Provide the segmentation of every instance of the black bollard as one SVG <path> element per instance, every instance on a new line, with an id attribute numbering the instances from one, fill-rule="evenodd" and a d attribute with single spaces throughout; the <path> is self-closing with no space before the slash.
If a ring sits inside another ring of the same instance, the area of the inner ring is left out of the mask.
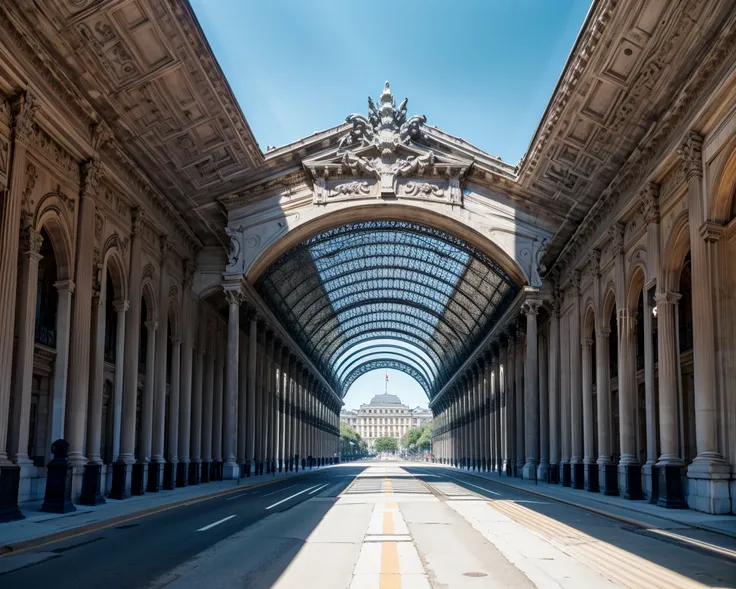
<path id="1" fill-rule="evenodd" d="M 53 513 L 65 513 L 77 511 L 71 500 L 72 482 L 72 469 L 69 463 L 68 457 L 69 443 L 62 439 L 58 439 L 51 445 L 51 450 L 54 457 L 47 466 L 47 481 L 44 499 L 41 511 Z"/>
<path id="2" fill-rule="evenodd" d="M 19 520 L 24 518 L 18 506 L 18 499 L 20 479 L 20 467 L 14 464 L 7 464 L 5 465 L 0 465 L 0 522 L 5 522 Z"/>
<path id="3" fill-rule="evenodd" d="M 107 503 L 101 491 L 101 485 L 102 479 L 101 474 L 102 464 L 89 463 L 84 466 L 84 471 L 82 489 L 79 501 L 80 504 L 92 506 Z"/>

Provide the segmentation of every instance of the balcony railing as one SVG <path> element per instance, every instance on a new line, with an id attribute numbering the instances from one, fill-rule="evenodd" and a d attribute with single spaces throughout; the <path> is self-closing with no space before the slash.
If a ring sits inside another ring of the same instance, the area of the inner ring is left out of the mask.
<path id="1" fill-rule="evenodd" d="M 51 348 L 56 348 L 56 330 L 54 329 L 37 323 L 35 326 L 35 342 L 41 345 Z"/>

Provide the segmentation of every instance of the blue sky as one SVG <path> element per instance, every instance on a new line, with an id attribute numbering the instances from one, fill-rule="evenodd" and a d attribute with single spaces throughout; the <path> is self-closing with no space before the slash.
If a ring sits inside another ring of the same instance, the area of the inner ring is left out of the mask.
<path id="1" fill-rule="evenodd" d="M 389 80 L 397 102 L 409 97 L 408 114 L 426 114 L 429 123 L 513 164 L 522 157 L 539 122 L 589 8 L 589 0 L 237 0 L 189 0 L 263 152 L 269 145 L 280 146 L 341 123 L 350 112 L 367 113 L 367 96 L 378 99 L 385 80 Z M 345 396 L 346 407 L 357 407 L 383 388 L 385 370 L 360 376 Z M 411 406 L 426 405 L 426 396 L 417 383 L 403 373 L 389 370 L 390 390 Z"/>
<path id="2" fill-rule="evenodd" d="M 397 100 L 409 97 L 409 114 L 426 114 L 429 123 L 464 139 L 512 164 L 518 161 L 527 148 L 590 5 L 588 0 L 269 0 L 189 0 L 263 151 L 269 145 L 283 145 L 342 122 L 350 112 L 366 113 L 368 96 L 378 99 L 385 80 L 389 80 Z"/>

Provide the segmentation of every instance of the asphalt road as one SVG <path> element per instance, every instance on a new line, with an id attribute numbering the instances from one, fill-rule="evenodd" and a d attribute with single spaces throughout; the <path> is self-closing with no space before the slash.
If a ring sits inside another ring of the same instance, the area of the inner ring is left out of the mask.
<path id="1" fill-rule="evenodd" d="M 88 588 L 125 589 L 148 586 L 150 582 L 212 545 L 256 523 L 269 515 L 286 511 L 317 495 L 337 497 L 365 467 L 346 466 L 317 471 L 238 493 L 213 498 L 188 506 L 177 508 L 38 548 L 34 550 L 0 559 L 0 588 L 5 589 L 84 589 Z"/>
<path id="2" fill-rule="evenodd" d="M 570 588 L 661 587 L 667 589 L 698 587 L 736 587 L 736 540 L 655 517 L 648 517 L 649 529 L 635 526 L 450 468 L 402 462 L 369 461 L 314 472 L 173 509 L 13 555 L 0 557 L 0 588 L 198 589 L 202 587 L 232 587 L 240 589 L 331 589 L 378 588 L 384 577 L 401 576 L 398 586 L 459 589 L 552 586 Z"/>

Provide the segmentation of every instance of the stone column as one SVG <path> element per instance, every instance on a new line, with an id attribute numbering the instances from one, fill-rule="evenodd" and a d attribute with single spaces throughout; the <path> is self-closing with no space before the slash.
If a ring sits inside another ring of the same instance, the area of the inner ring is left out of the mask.
<path id="1" fill-rule="evenodd" d="M 77 236 L 75 269 L 76 291 L 73 301 L 72 324 L 69 370 L 69 385 L 67 389 L 67 400 L 68 406 L 66 439 L 69 443 L 69 460 L 73 467 L 75 477 L 72 494 L 75 498 L 81 490 L 83 467 L 87 460 L 84 454 L 85 429 L 87 417 L 87 405 L 90 374 L 90 346 L 93 268 L 93 255 L 95 239 L 95 207 L 94 196 L 101 180 L 102 173 L 99 161 L 91 160 L 82 165 L 82 178 Z"/>
<path id="2" fill-rule="evenodd" d="M 176 466 L 179 460 L 178 451 L 179 447 L 178 444 L 181 406 L 180 402 L 181 398 L 181 351 L 182 337 L 175 335 L 170 338 L 171 344 L 171 361 L 172 365 L 169 404 L 170 414 L 169 418 L 168 447 L 168 455 L 166 459 L 172 466 L 172 473 L 175 474 Z"/>
<path id="3" fill-rule="evenodd" d="M 283 429 L 281 424 L 283 393 L 283 364 L 282 343 L 279 339 L 274 341 L 274 369 L 273 422 L 273 432 L 272 441 L 274 465 L 273 466 L 274 470 L 281 472 L 283 467 L 281 461 L 283 455 L 281 440 L 283 433 Z"/>
<path id="4" fill-rule="evenodd" d="M 206 344 L 202 391 L 202 419 L 201 442 L 202 461 L 201 470 L 201 479 L 204 483 L 210 481 L 212 454 L 212 433 L 213 427 L 214 393 L 215 365 L 218 342 L 214 333 Z"/>
<path id="5" fill-rule="evenodd" d="M 495 469 L 500 475 L 503 471 L 503 429 L 502 410 L 505 402 L 502 398 L 501 379 L 501 356 L 500 349 L 498 344 L 493 344 L 492 351 L 493 362 L 492 385 L 492 391 L 495 414 L 494 417 L 494 428 L 495 432 L 494 439 L 495 452 L 494 455 Z"/>
<path id="6" fill-rule="evenodd" d="M 596 377 L 598 420 L 598 449 L 599 455 L 597 460 L 599 472 L 599 485 L 604 495 L 618 495 L 616 468 L 611 460 L 610 439 L 610 388 L 609 345 L 610 329 L 602 326 L 606 323 L 606 318 L 600 317 L 596 335 L 597 339 L 596 350 Z"/>
<path id="7" fill-rule="evenodd" d="M 594 435 L 595 437 L 593 414 L 593 395 L 592 370 L 593 360 L 592 355 L 593 339 L 584 339 L 582 353 L 582 372 L 584 432 L 584 449 L 585 489 L 592 492 L 598 492 L 598 470 L 594 453 Z"/>
<path id="8" fill-rule="evenodd" d="M 269 473 L 272 459 L 272 450 L 271 439 L 273 427 L 272 420 L 273 375 L 274 334 L 269 329 L 266 334 L 265 347 L 263 387 L 263 458 L 265 462 L 264 472 Z"/>
<path id="9" fill-rule="evenodd" d="M 237 447 L 237 461 L 240 466 L 241 472 L 241 476 L 246 473 L 247 454 L 246 450 L 248 433 L 247 416 L 248 366 L 248 338 L 244 331 L 239 338 L 239 362 L 238 385 L 238 424 Z"/>
<path id="10" fill-rule="evenodd" d="M 549 453 L 549 433 L 550 427 L 549 418 L 548 353 L 546 347 L 549 343 L 549 339 L 545 338 L 539 347 L 538 351 L 539 365 L 538 375 L 539 381 L 539 411 L 540 433 L 540 461 L 537 471 L 537 479 L 545 482 L 549 480 L 549 468 L 550 464 Z"/>
<path id="11" fill-rule="evenodd" d="M 571 296 L 572 302 L 569 315 L 569 349 L 570 390 L 571 442 L 571 456 L 570 460 L 571 466 L 572 483 L 575 489 L 583 489 L 585 485 L 585 474 L 583 442 L 584 427 L 583 412 L 581 356 L 582 350 L 581 336 L 580 299 L 580 271 L 573 271 L 571 279 Z"/>
<path id="12" fill-rule="evenodd" d="M 202 438 L 202 422 L 203 390 L 206 337 L 206 327 L 198 312 L 194 314 L 197 330 L 197 349 L 194 355 L 192 383 L 191 422 L 191 456 L 188 476 L 190 484 L 198 484 L 200 477 Z"/>
<path id="13" fill-rule="evenodd" d="M 15 356 L 15 374 L 13 408 L 9 453 L 13 460 L 22 469 L 21 477 L 25 477 L 28 470 L 33 466 L 28 454 L 28 447 L 35 330 L 35 319 L 38 276 L 38 264 L 42 257 L 39 252 L 44 238 L 29 225 L 23 229 L 21 249 L 20 278 L 18 297 L 17 334 L 18 338 L 17 349 Z M 4 330 L 12 335 L 12 330 L 8 324 Z"/>
<path id="14" fill-rule="evenodd" d="M 720 264 L 715 244 L 720 236 L 711 223 L 707 222 L 706 206 L 707 200 L 703 193 L 702 136 L 691 131 L 678 152 L 688 183 L 688 206 L 692 276 L 693 344 L 694 389 L 697 451 L 697 456 L 688 467 L 688 478 L 695 480 L 689 485 L 688 502 L 690 507 L 711 513 L 728 513 L 730 509 L 728 485 L 729 469 L 719 448 L 718 439 L 719 426 L 718 417 L 716 355 L 715 347 L 716 329 L 714 318 L 714 286 L 712 276 Z"/>
<path id="15" fill-rule="evenodd" d="M 560 472 L 560 426 L 559 422 L 560 416 L 559 362 L 560 342 L 560 306 L 559 293 L 555 292 L 550 315 L 550 325 L 547 351 L 548 355 L 548 366 L 549 378 L 548 382 L 549 396 L 550 462 L 550 472 L 549 479 L 550 483 L 559 483 L 561 479 Z"/>
<path id="16" fill-rule="evenodd" d="M 669 292 L 661 292 L 657 297 L 658 343 L 659 349 L 658 360 L 660 441 L 661 453 L 657 466 L 660 470 L 659 491 L 658 504 L 664 507 L 679 508 L 687 505 L 684 499 L 681 480 L 681 474 L 685 464 L 679 454 L 678 376 L 680 367 L 679 354 L 677 347 L 676 316 L 677 303 L 681 295 Z"/>
<path id="17" fill-rule="evenodd" d="M 559 369 L 560 379 L 559 413 L 560 417 L 560 461 L 561 485 L 566 486 L 571 486 L 571 467 L 570 460 L 571 438 L 571 419 L 570 411 L 571 407 L 570 394 L 569 334 L 569 313 L 563 313 L 560 318 L 560 365 Z"/>
<path id="18" fill-rule="evenodd" d="M 113 437 L 112 460 L 117 461 L 121 452 L 121 434 L 124 385 L 124 368 L 125 348 L 126 318 L 129 307 L 129 301 L 119 300 L 113 302 L 117 320 L 115 371 L 114 388 L 113 413 Z"/>
<path id="19" fill-rule="evenodd" d="M 643 290 L 643 295 L 644 351 L 644 367 L 646 436 L 646 462 L 642 468 L 647 497 L 652 498 L 655 489 L 653 479 L 656 473 L 654 466 L 657 460 L 657 425 L 655 401 L 654 360 L 652 320 L 653 299 L 652 294 L 645 286 Z"/>
<path id="20" fill-rule="evenodd" d="M 285 391 L 286 395 L 285 402 L 286 413 L 285 420 L 285 432 L 286 436 L 285 445 L 285 458 L 286 462 L 285 469 L 293 470 L 294 442 L 294 386 L 295 356 L 290 353 L 288 359 L 288 368 L 286 378 Z"/>
<path id="21" fill-rule="evenodd" d="M 39 107 L 32 93 L 27 91 L 14 100 L 12 107 L 12 155 L 8 187 L 3 200 L 0 204 L 0 294 L 0 325 L 4 326 L 0 338 L 0 481 L 2 485 L 0 492 L 1 505 L 8 506 L 7 515 L 0 516 L 4 522 L 22 517 L 17 507 L 18 494 L 19 468 L 11 464 L 8 458 L 6 447 L 8 428 L 14 341 L 12 328 L 16 315 L 16 290 L 18 275 L 19 234 L 22 205 L 26 184 L 27 168 L 26 153 L 27 145 L 33 134 L 33 119 Z"/>
<path id="22" fill-rule="evenodd" d="M 255 406 L 256 416 L 255 460 L 259 475 L 262 471 L 264 458 L 263 454 L 264 446 L 264 393 L 263 386 L 264 364 L 264 357 L 266 346 L 265 342 L 267 335 L 265 331 L 266 327 L 265 324 L 260 324 L 257 341 L 258 355 L 256 363 L 256 371 Z"/>
<path id="23" fill-rule="evenodd" d="M 249 317 L 248 358 L 248 380 L 247 403 L 247 418 L 246 473 L 249 477 L 251 473 L 255 474 L 255 450 L 256 428 L 256 373 L 257 351 L 258 325 L 257 314 L 251 313 Z"/>
<path id="24" fill-rule="evenodd" d="M 154 375 L 155 381 L 153 421 L 153 442 L 151 459 L 153 466 L 149 468 L 149 476 L 154 475 L 160 480 L 162 473 L 162 465 L 165 460 L 164 453 L 166 410 L 167 347 L 169 336 L 168 326 L 169 284 L 168 259 L 172 245 L 167 236 L 161 236 L 158 302 L 159 326 L 156 338 L 156 351 L 157 365 Z"/>
<path id="25" fill-rule="evenodd" d="M 193 355 L 194 324 L 192 309 L 192 301 L 190 291 L 193 278 L 194 266 L 188 259 L 184 264 L 184 275 L 182 304 L 181 329 L 183 337 L 183 349 L 180 356 L 180 380 L 179 419 L 177 443 L 178 449 L 178 460 L 175 481 L 176 486 L 186 486 L 188 479 L 188 473 L 190 458 L 192 403 Z"/>
<path id="26" fill-rule="evenodd" d="M 620 309 L 618 322 L 619 334 L 619 399 L 620 415 L 621 459 L 619 466 L 619 483 L 624 499 L 641 499 L 641 470 L 635 454 L 635 413 L 634 409 L 635 357 L 636 320 L 634 316 L 627 308 Z"/>
<path id="27" fill-rule="evenodd" d="M 138 377 L 138 356 L 140 332 L 141 306 L 141 233 L 143 221 L 143 213 L 141 209 L 133 209 L 129 267 L 129 284 L 128 288 L 130 305 L 125 324 L 124 385 L 124 391 L 122 411 L 121 453 L 119 460 L 127 464 L 132 464 L 135 459 L 134 455 L 136 439 L 136 420 Z M 130 468 L 126 467 L 125 471 L 126 477 L 125 490 L 129 492 L 130 486 L 129 474 Z"/>
<path id="28" fill-rule="evenodd" d="M 104 346 L 106 326 L 105 317 L 105 308 L 107 297 L 113 293 L 106 293 L 106 281 L 101 280 L 104 275 L 102 262 L 97 261 L 94 266 L 95 278 L 93 284 L 92 309 L 92 334 L 94 339 L 90 348 L 90 378 L 88 406 L 86 444 L 86 453 L 89 463 L 97 465 L 102 464 L 100 452 L 101 443 L 104 365 Z"/>
<path id="29" fill-rule="evenodd" d="M 515 467 L 514 476 L 521 477 L 523 473 L 523 467 L 525 462 L 525 458 L 524 403 L 524 351 L 526 336 L 520 328 L 517 335 L 515 363 L 515 455 Z"/>
<path id="30" fill-rule="evenodd" d="M 224 382 L 226 358 L 226 336 L 218 325 L 217 334 L 217 338 L 215 348 L 216 352 L 214 370 L 213 395 L 212 442 L 213 474 L 217 475 L 214 479 L 219 478 L 219 468 L 223 460 L 223 407 L 225 391 L 224 388 Z"/>
<path id="31" fill-rule="evenodd" d="M 492 396 L 492 385 L 491 381 L 492 361 L 490 350 L 486 350 L 483 355 L 484 363 L 484 413 L 483 420 L 485 425 L 484 430 L 484 444 L 483 448 L 484 458 L 484 470 L 489 471 L 494 469 L 495 446 L 494 443 L 495 430 L 494 425 L 495 414 Z"/>
<path id="32" fill-rule="evenodd" d="M 515 356 L 516 329 L 510 326 L 507 330 L 506 362 L 504 374 L 504 390 L 506 399 L 505 430 L 506 437 L 505 452 L 505 466 L 504 471 L 507 476 L 513 476 L 515 449 Z"/>
<path id="33" fill-rule="evenodd" d="M 237 428 L 236 417 L 238 413 L 238 381 L 240 350 L 240 307 L 244 300 L 244 296 L 239 285 L 235 288 L 225 288 L 225 295 L 229 308 L 228 318 L 227 346 L 225 422 L 223 479 L 237 479 L 240 475 L 239 467 L 235 455 L 236 450 Z"/>
<path id="34" fill-rule="evenodd" d="M 539 411 L 539 376 L 537 318 L 539 308 L 541 304 L 541 300 L 529 299 L 522 305 L 522 310 L 526 317 L 526 355 L 524 384 L 525 388 L 524 405 L 525 427 L 525 448 L 526 459 L 523 469 L 523 478 L 536 480 L 539 461 L 539 430 L 540 426 Z"/>
<path id="35" fill-rule="evenodd" d="M 472 462 L 469 466 L 474 470 L 478 471 L 480 454 L 479 450 L 480 434 L 479 436 L 478 402 L 479 372 L 477 364 L 474 364 L 471 369 L 471 374 L 469 378 L 469 383 L 470 387 L 469 391 L 470 415 L 469 432 L 471 440 L 471 446 L 470 450 Z"/>
<path id="36" fill-rule="evenodd" d="M 158 322 L 153 320 L 149 320 L 144 323 L 147 331 L 146 367 L 146 371 L 144 379 L 144 389 L 142 398 L 141 415 L 141 425 L 142 431 L 140 453 L 137 459 L 141 462 L 149 463 L 151 458 L 152 440 L 154 382 L 156 352 L 155 345 L 155 339 L 156 333 L 159 328 Z"/>

